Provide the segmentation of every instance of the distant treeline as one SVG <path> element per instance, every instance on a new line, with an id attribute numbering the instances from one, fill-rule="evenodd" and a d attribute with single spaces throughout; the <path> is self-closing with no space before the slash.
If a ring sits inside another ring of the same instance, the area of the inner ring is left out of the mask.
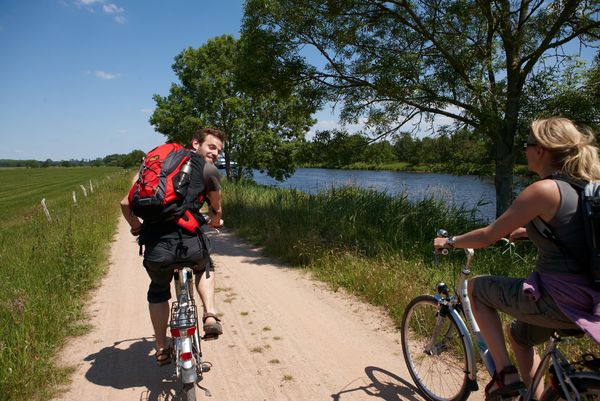
<path id="1" fill-rule="evenodd" d="M 33 168 L 56 167 L 73 167 L 90 166 L 97 167 L 104 166 L 130 168 L 138 166 L 145 154 L 142 150 L 135 150 L 127 154 L 112 154 L 103 158 L 89 159 L 75 159 L 56 161 L 47 158 L 45 161 L 33 160 L 22 160 L 0 159 L 0 167 L 24 167 Z"/>
<path id="2" fill-rule="evenodd" d="M 299 165 L 310 167 L 335 168 L 408 170 L 419 171 L 441 171 L 460 174 L 493 175 L 493 152 L 489 141 L 467 130 L 449 133 L 443 131 L 436 136 L 419 138 L 409 133 L 401 133 L 385 140 L 373 141 L 358 133 L 352 134 L 343 130 L 317 131 L 312 141 L 303 142 L 297 149 L 296 161 Z M 137 167 L 146 154 L 140 150 L 135 150 L 127 154 L 112 154 L 103 158 L 91 159 L 75 159 L 56 161 L 49 159 L 44 161 L 32 160 L 18 160 L 0 159 L 0 167 L 27 167 L 32 168 L 55 167 L 105 166 L 126 168 Z M 525 163 L 523 152 L 516 151 L 516 165 Z"/>
<path id="3" fill-rule="evenodd" d="M 299 153 L 299 163 L 306 166 L 330 168 L 368 168 L 401 164 L 404 170 L 418 170 L 435 168 L 454 173 L 486 175 L 493 173 L 493 150 L 490 141 L 470 131 L 466 130 L 455 132 L 451 135 L 442 131 L 436 136 L 418 138 L 407 132 L 399 134 L 387 140 L 371 141 L 361 134 L 351 134 L 345 131 L 337 130 L 330 131 L 320 131 L 315 134 L 313 141 L 304 143 Z M 515 154 L 517 165 L 525 162 L 523 154 L 517 150 Z"/>

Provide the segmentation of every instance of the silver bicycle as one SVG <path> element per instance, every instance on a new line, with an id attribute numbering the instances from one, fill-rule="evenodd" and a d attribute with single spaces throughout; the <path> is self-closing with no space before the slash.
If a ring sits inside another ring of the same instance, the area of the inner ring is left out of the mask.
<path id="1" fill-rule="evenodd" d="M 201 338 L 198 328 L 198 317 L 196 304 L 194 298 L 193 264 L 174 264 L 174 283 L 176 294 L 176 299 L 171 306 L 170 330 L 173 343 L 173 353 L 172 358 L 175 362 L 176 374 L 183 384 L 183 391 L 186 401 L 196 401 L 196 386 L 202 388 L 209 397 L 211 393 L 199 384 L 203 377 L 203 373 L 208 372 L 212 366 L 211 362 L 202 361 Z"/>
<path id="2" fill-rule="evenodd" d="M 437 295 L 422 295 L 415 298 L 406 306 L 401 325 L 401 339 L 405 362 L 412 378 L 424 397 L 432 401 L 462 401 L 467 399 L 471 392 L 478 390 L 477 376 L 478 368 L 473 340 L 478 349 L 485 368 L 492 377 L 495 371 L 495 366 L 472 312 L 467 291 L 467 281 L 471 271 L 471 266 L 474 255 L 473 249 L 465 249 L 466 262 L 461 270 L 455 295 L 444 282 L 437 285 Z M 582 361 L 571 364 L 557 347 L 562 340 L 556 332 L 550 339 L 544 352 L 530 388 L 522 391 L 519 398 L 523 401 L 530 401 L 538 385 L 547 376 L 548 380 L 541 401 L 554 401 L 560 399 L 575 401 L 600 398 L 600 360 L 590 354 L 584 356 Z M 448 235 L 444 230 L 440 230 L 437 235 Z"/>

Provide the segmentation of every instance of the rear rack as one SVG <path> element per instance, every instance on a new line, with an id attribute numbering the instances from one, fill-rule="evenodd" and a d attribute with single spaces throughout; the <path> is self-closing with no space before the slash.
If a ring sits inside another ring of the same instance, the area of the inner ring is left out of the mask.
<path id="1" fill-rule="evenodd" d="M 184 328 L 195 327 L 197 323 L 197 309 L 195 303 L 191 302 L 179 308 L 179 302 L 173 302 L 171 308 L 171 313 L 170 328 Z"/>

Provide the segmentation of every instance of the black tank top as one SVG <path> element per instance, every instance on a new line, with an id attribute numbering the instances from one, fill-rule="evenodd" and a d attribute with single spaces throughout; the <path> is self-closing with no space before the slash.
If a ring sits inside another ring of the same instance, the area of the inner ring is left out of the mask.
<path id="1" fill-rule="evenodd" d="M 577 191 L 567 182 L 560 180 L 552 180 L 557 184 L 560 194 L 560 205 L 554 217 L 547 223 L 567 251 L 551 240 L 543 237 L 530 221 L 526 226 L 529 239 L 538 247 L 536 270 L 540 272 L 553 272 L 586 274 L 586 269 L 578 263 L 572 255 L 581 255 L 587 253 L 586 242 L 583 219 L 580 212 L 580 205 Z"/>

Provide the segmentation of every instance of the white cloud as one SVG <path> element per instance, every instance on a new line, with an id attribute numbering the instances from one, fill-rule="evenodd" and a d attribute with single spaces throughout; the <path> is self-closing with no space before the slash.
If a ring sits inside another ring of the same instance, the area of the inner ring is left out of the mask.
<path id="1" fill-rule="evenodd" d="M 95 14 L 97 10 L 100 10 L 107 14 L 115 15 L 114 20 L 118 23 L 123 24 L 128 21 L 124 15 L 125 9 L 114 3 L 110 3 L 105 0 L 75 0 L 75 5 L 84 8 L 88 11 Z"/>
<path id="2" fill-rule="evenodd" d="M 115 79 L 120 76 L 118 75 L 120 74 L 114 74 L 103 71 L 96 71 L 95 74 L 98 77 L 105 80 L 110 80 Z"/>
<path id="3" fill-rule="evenodd" d="M 124 12 L 125 11 L 122 7 L 116 6 L 118 5 L 111 3 L 107 3 L 109 4 L 104 4 L 103 7 L 104 12 L 109 13 L 115 13 L 119 14 Z"/>
<path id="4" fill-rule="evenodd" d="M 122 129 L 118 131 L 120 134 L 124 134 L 128 132 L 128 130 L 126 129 Z"/>
<path id="5" fill-rule="evenodd" d="M 316 124 L 312 126 L 310 132 L 315 133 L 318 131 L 332 130 L 338 128 L 340 128 L 338 121 L 334 120 L 318 120 Z"/>
<path id="6" fill-rule="evenodd" d="M 153 112 L 154 110 L 155 109 L 148 108 L 144 108 L 140 110 L 142 113 L 149 114 Z"/>

